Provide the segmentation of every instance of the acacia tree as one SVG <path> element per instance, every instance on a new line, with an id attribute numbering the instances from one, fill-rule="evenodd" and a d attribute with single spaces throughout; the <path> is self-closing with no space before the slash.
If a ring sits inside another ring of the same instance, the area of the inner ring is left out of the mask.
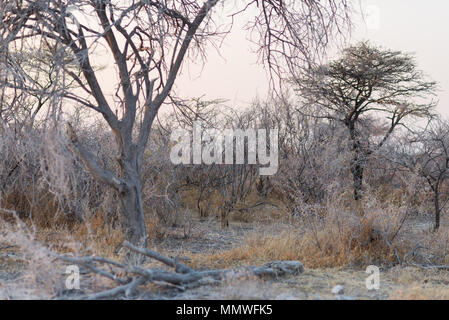
<path id="1" fill-rule="evenodd" d="M 359 200 L 362 196 L 363 173 L 369 156 L 383 145 L 396 128 L 401 125 L 406 125 L 406 120 L 415 117 L 430 117 L 436 104 L 432 97 L 435 93 L 436 83 L 427 79 L 421 71 L 417 69 L 414 59 L 408 54 L 376 47 L 365 41 L 344 50 L 341 58 L 324 65 L 313 67 L 306 73 L 296 79 L 299 94 L 304 104 L 304 108 L 310 110 L 314 117 L 335 120 L 343 124 L 347 129 L 351 143 L 352 157 L 350 165 L 353 179 L 354 199 Z M 383 125 L 378 125 L 375 133 L 371 130 L 367 130 L 366 124 L 371 125 L 374 119 L 384 119 Z"/>
<path id="2" fill-rule="evenodd" d="M 71 150 L 78 155 L 94 178 L 112 187 L 118 192 L 120 219 L 125 238 L 136 244 L 145 244 L 146 234 L 141 192 L 141 172 L 143 157 L 153 122 L 164 102 L 171 102 L 174 98 L 173 86 L 186 58 L 199 59 L 206 57 L 208 42 L 218 39 L 228 32 L 236 15 L 247 10 L 255 12 L 254 18 L 247 26 L 253 38 L 259 45 L 259 57 L 271 72 L 271 79 L 280 78 L 288 71 L 297 70 L 325 48 L 328 40 L 347 26 L 349 9 L 347 1 L 311 1 L 253 0 L 246 3 L 237 3 L 227 25 L 221 25 L 220 12 L 224 12 L 224 1 L 214 0 L 195 1 L 185 0 L 165 0 L 161 1 L 139 0 L 118 1 L 106 0 L 3 0 L 0 16 L 0 58 L 1 68 L 17 81 L 6 81 L 1 84 L 10 89 L 49 97 L 47 105 L 53 107 L 52 114 L 75 104 L 98 113 L 106 122 L 116 137 L 118 172 L 109 171 L 101 167 L 95 155 L 85 147 L 70 124 L 67 125 Z M 28 49 L 40 50 L 44 47 L 55 49 L 53 56 L 55 68 L 63 76 L 58 83 L 46 88 L 38 87 L 28 73 L 15 61 L 13 53 Z M 95 65 L 105 54 L 114 59 L 117 84 L 114 92 L 107 92 Z M 64 57 L 68 55 L 73 55 L 81 72 L 77 74 L 67 67 Z M 81 89 L 68 91 L 64 84 L 73 80 Z"/>

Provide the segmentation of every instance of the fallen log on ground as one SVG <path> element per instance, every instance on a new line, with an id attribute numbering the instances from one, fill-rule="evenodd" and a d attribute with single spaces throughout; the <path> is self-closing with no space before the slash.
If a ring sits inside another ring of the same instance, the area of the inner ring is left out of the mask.
<path id="1" fill-rule="evenodd" d="M 93 273 L 109 279 L 116 282 L 117 286 L 113 288 L 99 292 L 72 297 L 78 299 L 106 299 L 115 297 L 121 295 L 131 298 L 137 291 L 139 286 L 150 283 L 161 284 L 166 284 L 182 291 L 203 285 L 220 284 L 226 279 L 238 277 L 253 276 L 265 279 L 274 279 L 283 276 L 301 274 L 304 270 L 303 264 L 298 261 L 277 261 L 268 263 L 262 266 L 249 266 L 231 269 L 201 270 L 195 270 L 178 261 L 151 250 L 137 247 L 126 241 L 123 246 L 134 252 L 154 259 L 174 269 L 174 272 L 155 268 L 144 268 L 139 266 L 122 263 L 107 258 L 94 256 L 80 257 L 73 257 L 65 255 L 58 256 L 57 258 L 70 263 L 85 267 Z"/>

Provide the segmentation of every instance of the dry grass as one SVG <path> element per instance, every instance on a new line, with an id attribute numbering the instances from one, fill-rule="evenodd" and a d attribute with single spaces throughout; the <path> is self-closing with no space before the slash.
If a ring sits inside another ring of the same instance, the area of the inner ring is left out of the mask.
<path id="1" fill-rule="evenodd" d="M 15 247 L 14 254 L 12 259 L 21 266 L 20 270 L 16 270 L 19 276 L 13 280 L 3 284 L 3 279 L 0 279 L 0 288 L 7 288 L 4 290 L 0 290 L 0 298 L 7 299 L 27 299 L 40 297 L 48 299 L 64 286 L 60 275 L 64 269 L 61 265 L 61 261 L 56 261 L 48 248 L 37 241 L 35 233 L 18 220 L 17 223 L 13 225 L 3 221 L 0 233 L 0 243 L 10 245 Z M 70 242 L 65 245 L 69 246 Z"/>
<path id="2" fill-rule="evenodd" d="M 439 288 L 433 288 L 418 286 L 412 286 L 414 287 L 409 287 L 405 289 L 399 289 L 392 293 L 389 298 L 391 300 L 449 300 L 449 290 L 447 287 Z"/>
<path id="3" fill-rule="evenodd" d="M 169 255 L 173 254 L 191 258 L 189 264 L 195 268 L 230 268 L 245 265 L 258 265 L 277 260 L 298 260 L 304 263 L 307 271 L 295 281 L 299 281 L 298 290 L 306 294 L 290 294 L 286 286 L 278 284 L 245 280 L 245 290 L 236 290 L 240 285 L 240 281 L 230 280 L 219 290 L 214 293 L 216 297 L 225 297 L 230 299 L 249 298 L 315 298 L 314 291 L 319 292 L 319 298 L 332 298 L 330 291 L 333 285 L 342 283 L 352 288 L 350 292 L 361 298 L 422 299 L 449 299 L 448 290 L 444 288 L 449 282 L 446 275 L 427 274 L 402 268 L 388 273 L 384 282 L 387 287 L 381 294 L 363 292 L 364 267 L 373 264 L 389 268 L 394 265 L 419 242 L 423 249 L 405 263 L 429 261 L 440 264 L 449 264 L 449 232 L 444 218 L 439 232 L 431 232 L 427 229 L 416 228 L 417 220 L 402 224 L 406 209 L 398 199 L 393 202 L 379 201 L 374 197 L 361 204 L 351 204 L 347 198 L 333 198 L 324 206 L 308 206 L 303 208 L 307 215 L 286 219 L 282 210 L 263 207 L 247 213 L 254 222 L 246 223 L 249 230 L 234 237 L 232 228 L 238 223 L 231 224 L 231 230 L 219 230 L 212 216 L 208 221 L 200 221 L 193 212 L 182 211 L 183 221 L 176 229 L 166 226 L 151 212 L 147 212 L 147 227 L 151 245 L 174 242 L 176 253 L 166 247 L 156 246 L 156 250 Z M 118 260 L 122 258 L 120 249 L 123 239 L 119 226 L 100 209 L 85 215 L 83 223 L 64 220 L 62 214 L 57 227 L 54 222 L 32 224 L 28 218 L 25 224 L 35 232 L 24 240 L 24 236 L 14 238 L 22 244 L 20 250 L 29 254 L 39 253 L 23 266 L 24 274 L 17 292 L 25 292 L 27 280 L 35 291 L 29 295 L 33 296 L 41 286 L 45 289 L 38 294 L 49 297 L 62 287 L 59 279 L 48 275 L 59 272 L 61 267 L 39 260 L 48 258 L 43 248 L 48 247 L 57 252 L 72 252 L 78 254 L 95 254 Z M 222 243 L 231 240 L 231 246 L 217 245 L 215 251 L 203 250 L 201 243 Z M 183 229 L 183 223 L 205 226 L 194 231 Z M 31 249 L 34 241 L 43 244 L 37 249 Z M 270 289 L 270 295 L 262 296 L 257 293 Z M 106 286 L 98 280 L 98 287 Z M 47 278 L 43 283 L 40 277 Z M 233 220 L 244 220 L 237 217 Z M 265 220 L 259 217 L 270 217 Z"/>
<path id="4" fill-rule="evenodd" d="M 363 218 L 351 213 L 334 211 L 324 218 L 312 218 L 292 226 L 278 234 L 256 231 L 246 236 L 243 244 L 227 251 L 206 255 L 193 255 L 193 265 L 200 267 L 220 267 L 235 266 L 243 264 L 260 264 L 275 260 L 300 260 L 307 268 L 321 268 L 378 263 L 391 263 L 396 261 L 395 250 L 400 254 L 409 250 L 410 244 L 400 243 L 389 246 L 385 238 L 391 235 L 381 228 L 384 222 L 374 215 L 367 214 Z"/>
<path id="5" fill-rule="evenodd" d="M 295 225 L 277 224 L 263 225 L 247 224 L 253 228 L 241 235 L 231 249 L 219 249 L 209 254 L 192 252 L 200 241 L 216 236 L 218 241 L 224 232 L 232 238 L 232 230 L 219 231 L 218 228 L 207 232 L 212 226 L 208 221 L 203 232 L 194 232 L 198 238 L 181 240 L 185 245 L 182 252 L 156 247 L 156 250 L 169 255 L 176 253 L 191 258 L 190 264 L 197 268 L 228 268 L 251 264 L 260 265 L 273 260 L 300 260 L 306 265 L 306 272 L 298 276 L 275 282 L 269 282 L 252 279 L 229 279 L 222 286 L 189 292 L 186 298 L 249 299 L 336 299 L 330 292 L 334 285 L 341 284 L 345 286 L 345 294 L 358 299 L 448 299 L 448 289 L 449 279 L 446 272 L 412 267 L 395 267 L 381 271 L 381 291 L 367 291 L 364 285 L 366 265 L 372 263 L 394 261 L 395 257 L 389 246 L 384 246 L 381 240 L 374 240 L 367 247 L 355 245 L 346 252 L 341 250 L 350 242 L 351 236 L 343 237 L 343 233 L 329 233 L 331 229 L 336 231 L 336 221 L 329 220 L 323 226 L 327 228 L 315 234 L 316 229 L 308 227 L 303 223 Z M 55 264 L 45 253 L 44 246 L 37 245 L 35 240 L 39 240 L 59 252 L 73 252 L 77 254 L 96 253 L 115 259 L 120 259 L 120 255 L 115 249 L 119 247 L 121 240 L 120 232 L 107 223 L 99 215 L 92 217 L 90 221 L 77 229 L 67 230 L 41 230 L 36 234 L 25 236 L 19 232 L 13 237 L 24 246 L 19 250 L 35 255 L 22 268 L 25 272 L 18 282 L 7 292 L 3 292 L 8 298 L 29 297 L 50 297 L 63 287 L 56 274 L 65 268 Z M 436 248 L 444 247 L 441 242 L 444 238 L 443 233 L 439 233 L 430 238 Z M 107 286 L 102 280 L 92 278 L 92 288 L 100 289 Z M 347 226 L 362 226 L 364 220 L 359 217 L 351 222 L 345 217 Z M 174 240 L 172 230 L 161 243 L 168 243 Z M 157 291 L 155 286 L 145 288 L 150 292 Z M 331 245 L 331 241 L 344 241 Z M 321 249 L 316 246 L 319 241 Z M 230 228 L 238 226 L 234 223 Z"/>
<path id="6" fill-rule="evenodd" d="M 390 270 L 387 276 L 393 279 L 396 286 L 392 288 L 388 298 L 392 300 L 449 300 L 449 289 L 447 285 L 449 284 L 449 276 L 446 270 L 435 270 L 412 267 L 398 268 L 398 267 Z"/>

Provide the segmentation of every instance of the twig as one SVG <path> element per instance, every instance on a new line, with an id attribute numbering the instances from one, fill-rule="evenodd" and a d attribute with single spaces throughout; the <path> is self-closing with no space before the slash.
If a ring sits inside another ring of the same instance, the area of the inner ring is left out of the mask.
<path id="1" fill-rule="evenodd" d="M 391 240 L 388 240 L 385 236 L 385 241 L 389 247 L 391 249 L 392 249 L 398 261 L 399 265 L 403 266 L 402 265 L 402 262 L 400 258 L 399 254 L 397 250 L 398 249 L 394 247 L 390 241 Z"/>

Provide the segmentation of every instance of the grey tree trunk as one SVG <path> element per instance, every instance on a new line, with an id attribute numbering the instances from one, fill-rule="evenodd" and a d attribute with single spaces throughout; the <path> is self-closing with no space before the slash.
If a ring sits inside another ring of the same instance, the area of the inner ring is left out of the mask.
<path id="1" fill-rule="evenodd" d="M 117 158 L 120 168 L 120 188 L 118 189 L 119 207 L 119 219 L 123 234 L 123 237 L 131 243 L 146 247 L 146 240 L 147 236 L 146 232 L 145 219 L 142 202 L 141 167 L 141 159 L 139 149 L 132 141 L 131 134 L 119 136 L 119 148 L 121 156 Z"/>
<path id="2" fill-rule="evenodd" d="M 438 230 L 440 225 L 440 214 L 439 195 L 439 187 L 438 182 L 434 190 L 434 201 L 435 219 L 435 223 L 434 230 Z"/>
<path id="3" fill-rule="evenodd" d="M 142 194 L 140 180 L 140 176 L 132 176 L 130 175 L 123 178 L 126 184 L 121 192 L 119 192 L 119 211 L 120 215 L 119 219 L 124 238 L 134 244 L 137 244 L 143 247 L 146 247 L 146 230 L 145 221 L 142 203 Z"/>
<path id="4" fill-rule="evenodd" d="M 363 173 L 364 169 L 357 156 L 355 158 L 351 167 L 351 171 L 353 176 L 354 194 L 354 200 L 360 200 L 362 197 L 363 176 Z"/>
<path id="5" fill-rule="evenodd" d="M 356 131 L 354 122 L 348 122 L 347 126 L 350 132 L 350 137 L 352 141 L 352 146 L 353 156 L 351 160 L 351 172 L 353 176 L 354 200 L 359 201 L 362 197 L 363 176 L 364 166 L 364 162 L 366 155 L 362 153 L 361 146 L 358 135 Z"/>

